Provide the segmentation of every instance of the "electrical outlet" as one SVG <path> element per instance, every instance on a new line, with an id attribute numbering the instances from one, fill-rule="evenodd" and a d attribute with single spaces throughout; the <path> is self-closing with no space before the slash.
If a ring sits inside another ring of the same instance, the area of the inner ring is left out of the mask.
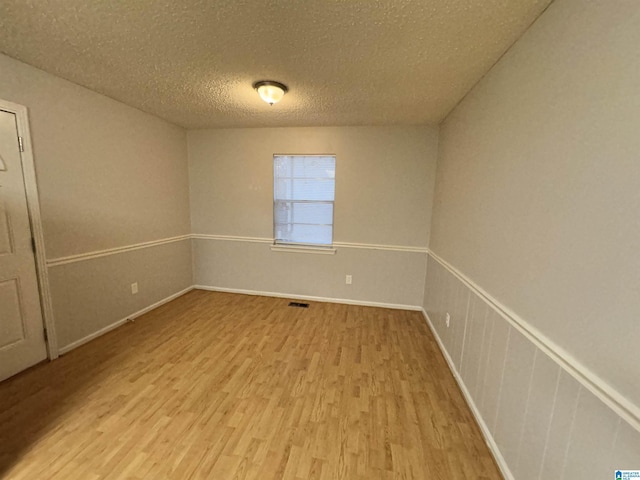
<path id="1" fill-rule="evenodd" d="M 351 285 L 352 283 L 352 275 L 346 275 L 346 279 L 345 281 L 347 285 Z"/>
<path id="2" fill-rule="evenodd" d="M 446 325 L 448 329 L 450 325 L 450 322 L 451 318 L 449 313 L 447 311 L 446 316 Z"/>
<path id="3" fill-rule="evenodd" d="M 138 293 L 138 283 L 136 282 L 131 284 L 131 293 L 134 295 Z"/>

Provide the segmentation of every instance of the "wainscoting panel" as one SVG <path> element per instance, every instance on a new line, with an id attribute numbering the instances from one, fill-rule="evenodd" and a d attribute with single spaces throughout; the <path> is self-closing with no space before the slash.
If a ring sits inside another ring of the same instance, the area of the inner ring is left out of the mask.
<path id="1" fill-rule="evenodd" d="M 234 291 L 279 293 L 285 295 L 320 297 L 328 299 L 340 299 L 421 308 L 424 288 L 424 273 L 426 266 L 426 256 L 424 251 L 410 251 L 392 247 L 373 248 L 335 245 L 336 251 L 334 255 L 321 255 L 276 251 L 272 251 L 269 241 L 261 242 L 230 238 L 201 238 L 195 235 L 193 240 L 194 264 L 194 285 Z M 353 283 L 349 286 L 345 282 L 345 275 L 352 275 Z"/>
<path id="2" fill-rule="evenodd" d="M 506 478 L 524 480 L 575 478 L 594 479 L 614 478 L 615 469 L 640 469 L 640 432 L 594 394 L 577 378 L 528 338 L 514 322 L 508 320 L 482 294 L 433 255 L 429 253 L 425 286 L 425 312 L 429 323 L 461 387 Z M 451 318 L 447 327 L 447 312 Z"/>
<path id="3" fill-rule="evenodd" d="M 530 478 L 537 478 L 540 472 L 546 444 L 548 428 L 540 428 L 539 425 L 549 426 L 553 410 L 553 404 L 561 368 L 547 356 L 536 350 L 535 360 L 533 366 L 533 372 L 529 389 L 529 397 L 526 411 L 524 415 L 524 424 L 520 444 L 526 447 L 528 454 L 520 454 L 515 471 L 515 478 L 525 478 L 528 474 Z"/>

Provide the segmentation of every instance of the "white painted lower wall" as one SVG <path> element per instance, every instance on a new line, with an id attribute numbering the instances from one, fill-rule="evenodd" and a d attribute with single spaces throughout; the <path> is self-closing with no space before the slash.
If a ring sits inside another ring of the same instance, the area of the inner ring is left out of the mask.
<path id="1" fill-rule="evenodd" d="M 177 240 L 126 247 L 113 251 L 96 252 L 83 256 L 48 261 L 49 280 L 52 294 L 54 320 L 58 342 L 59 351 L 63 353 L 118 326 L 128 319 L 132 318 L 191 288 L 193 284 L 191 265 L 191 239 L 186 236 Z M 130 284 L 138 282 L 139 292 L 132 296 Z"/>
<path id="2" fill-rule="evenodd" d="M 321 299 L 338 302 L 351 302 L 390 307 L 413 308 L 422 306 L 426 260 L 426 249 L 393 246 L 341 244 L 335 243 L 335 255 L 319 255 L 307 253 L 272 251 L 270 239 L 244 239 L 193 235 L 193 255 L 194 285 L 218 290 L 269 295 L 277 295 L 295 298 Z M 347 274 L 352 275 L 353 282 L 350 286 L 344 282 Z"/>
<path id="3" fill-rule="evenodd" d="M 595 396 L 596 387 L 571 364 L 561 365 L 558 355 L 526 334 L 515 322 L 504 315 L 471 283 L 463 280 L 450 267 L 433 255 L 429 255 L 425 288 L 425 315 L 444 354 L 506 478 L 521 480 L 576 478 L 597 480 L 614 477 L 615 469 L 640 469 L 640 435 L 633 412 L 626 412 L 622 400 L 613 392 L 601 391 Z M 446 313 L 450 313 L 450 322 L 447 328 Z"/>
<path id="4" fill-rule="evenodd" d="M 426 249 L 398 246 L 337 244 L 335 254 L 325 255 L 271 251 L 271 239 L 185 235 L 62 258 L 47 259 L 59 353 L 65 353 L 194 288 L 230 292 L 415 310 L 421 309 L 426 263 Z M 132 296 L 130 284 L 138 282 L 139 293 Z M 345 274 L 353 275 L 353 285 L 345 285 Z"/>

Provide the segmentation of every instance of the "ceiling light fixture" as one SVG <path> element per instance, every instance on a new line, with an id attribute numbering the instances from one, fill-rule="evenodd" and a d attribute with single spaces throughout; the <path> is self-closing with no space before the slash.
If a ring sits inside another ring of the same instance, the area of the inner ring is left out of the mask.
<path id="1" fill-rule="evenodd" d="M 278 102 L 283 98 L 284 94 L 288 92 L 288 87 L 280 82 L 272 81 L 259 81 L 253 84 L 253 88 L 256 89 L 261 98 L 267 103 L 272 105 Z"/>

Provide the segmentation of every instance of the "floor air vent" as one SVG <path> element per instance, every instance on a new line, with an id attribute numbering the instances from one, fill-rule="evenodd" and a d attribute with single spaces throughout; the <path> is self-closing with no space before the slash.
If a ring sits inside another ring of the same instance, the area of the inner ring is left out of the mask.
<path id="1" fill-rule="evenodd" d="M 309 304 L 307 303 L 294 302 L 290 302 L 288 305 L 289 307 L 308 308 L 309 308 Z"/>

